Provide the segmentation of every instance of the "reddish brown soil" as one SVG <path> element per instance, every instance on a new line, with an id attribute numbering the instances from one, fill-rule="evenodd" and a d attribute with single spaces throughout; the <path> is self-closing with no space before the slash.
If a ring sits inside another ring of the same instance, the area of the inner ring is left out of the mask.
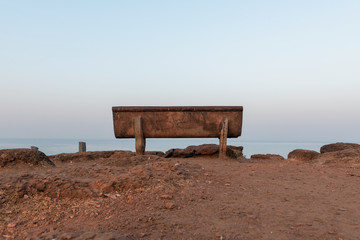
<path id="1" fill-rule="evenodd" d="M 291 160 L 237 160 L 209 158 L 164 158 L 156 156 L 128 157 L 119 158 L 105 158 L 72 162 L 54 161 L 57 167 L 24 167 L 0 169 L 0 238 L 7 239 L 206 239 L 360 239 L 360 168 L 342 164 L 325 165 Z"/>

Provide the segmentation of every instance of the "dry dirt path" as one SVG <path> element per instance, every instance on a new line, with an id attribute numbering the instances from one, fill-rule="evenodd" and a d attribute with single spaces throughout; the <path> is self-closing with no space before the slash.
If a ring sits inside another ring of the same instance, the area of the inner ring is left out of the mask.
<path id="1" fill-rule="evenodd" d="M 74 163 L 58 163 L 56 168 L 45 168 L 8 170 L 0 169 L 0 188 L 3 197 L 0 205 L 1 237 L 7 239 L 181 239 L 360 239 L 360 169 L 341 166 L 324 166 L 287 160 L 279 161 L 221 160 L 213 158 L 171 159 L 169 160 L 157 157 L 148 161 L 140 161 L 134 157 L 136 163 L 127 168 L 113 160 L 109 162 L 102 160 Z M 43 191 L 31 192 L 12 200 L 8 194 L 16 195 L 19 188 L 19 181 L 21 177 L 35 179 L 46 179 L 41 182 L 52 181 L 61 185 L 52 184 L 54 191 L 64 190 L 67 195 L 55 194 L 42 185 Z M 86 195 L 94 185 L 103 185 L 102 190 L 109 188 L 105 183 L 108 178 L 115 179 L 108 193 L 100 193 L 96 196 Z M 127 188 L 117 192 L 118 184 L 126 184 Z M 66 189 L 73 186 L 77 189 L 76 195 Z"/>
<path id="2" fill-rule="evenodd" d="M 331 166 L 319 166 L 307 163 L 290 161 L 254 162 L 240 163 L 230 160 L 225 161 L 199 160 L 199 164 L 212 170 L 214 175 L 213 182 L 205 187 L 208 197 L 207 201 L 199 202 L 194 207 L 196 214 L 192 219 L 197 219 L 200 232 L 212 232 L 215 236 L 226 239 L 360 239 L 360 184 L 359 169 L 355 169 Z"/>

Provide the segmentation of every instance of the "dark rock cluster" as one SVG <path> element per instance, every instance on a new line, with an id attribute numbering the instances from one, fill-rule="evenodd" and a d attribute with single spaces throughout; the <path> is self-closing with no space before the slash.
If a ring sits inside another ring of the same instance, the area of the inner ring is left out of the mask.
<path id="1" fill-rule="evenodd" d="M 192 157 L 201 156 L 210 157 L 214 156 L 218 157 L 219 153 L 219 145 L 215 144 L 205 144 L 197 146 L 193 145 L 188 147 L 184 149 L 171 149 L 165 152 L 165 156 L 178 157 L 182 158 L 183 157 L 187 157 L 191 156 Z M 238 158 L 243 156 L 242 152 L 243 148 L 242 146 L 232 146 L 228 145 L 226 155 L 231 158 Z"/>

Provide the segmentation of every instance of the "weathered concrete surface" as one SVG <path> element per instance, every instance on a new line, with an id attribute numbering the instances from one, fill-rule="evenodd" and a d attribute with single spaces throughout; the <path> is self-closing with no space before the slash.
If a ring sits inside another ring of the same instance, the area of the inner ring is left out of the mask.
<path id="1" fill-rule="evenodd" d="M 134 123 L 134 119 L 137 117 L 141 117 L 142 121 L 142 129 L 145 138 L 216 138 L 220 136 L 220 130 L 221 122 L 225 116 L 228 120 L 228 138 L 233 138 L 241 135 L 242 123 L 242 116 L 243 108 L 238 106 L 236 107 L 113 107 L 113 116 L 114 130 L 116 138 L 135 138 Z"/>

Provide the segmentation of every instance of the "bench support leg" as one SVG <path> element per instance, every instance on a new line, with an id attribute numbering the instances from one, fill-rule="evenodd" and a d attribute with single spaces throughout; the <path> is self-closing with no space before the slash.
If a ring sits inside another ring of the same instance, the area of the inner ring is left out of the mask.
<path id="1" fill-rule="evenodd" d="M 227 146 L 227 142 L 228 126 L 228 119 L 224 117 L 221 123 L 220 139 L 219 154 L 219 158 L 222 158 L 226 157 Z"/>
<path id="2" fill-rule="evenodd" d="M 142 119 L 139 115 L 139 117 L 135 117 L 134 122 L 135 137 L 135 141 L 136 155 L 144 155 L 146 142 L 143 132 L 142 123 Z"/>

